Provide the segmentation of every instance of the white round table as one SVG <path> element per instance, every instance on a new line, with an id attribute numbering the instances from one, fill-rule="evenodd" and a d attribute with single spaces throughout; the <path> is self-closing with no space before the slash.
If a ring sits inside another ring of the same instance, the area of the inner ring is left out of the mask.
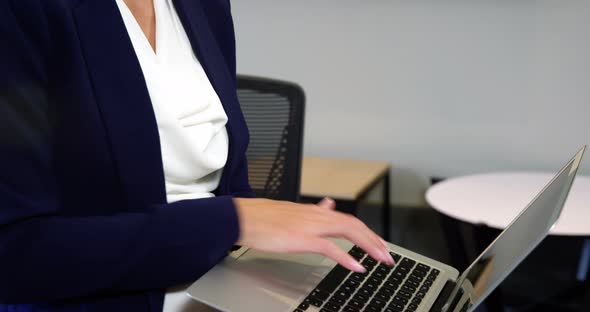
<path id="1" fill-rule="evenodd" d="M 427 202 L 436 210 L 450 217 L 473 224 L 484 224 L 493 228 L 504 229 L 520 212 L 543 188 L 555 174 L 551 173 L 512 172 L 510 173 L 491 173 L 451 178 L 438 183 L 429 188 L 426 195 Z M 573 185 L 561 215 L 555 226 L 551 231 L 551 235 L 576 236 L 590 236 L 590 177 L 578 175 Z"/>
<path id="2" fill-rule="evenodd" d="M 429 188 L 426 194 L 426 198 L 429 205 L 439 212 L 452 218 L 473 224 L 484 224 L 489 227 L 500 229 L 505 228 L 520 212 L 543 188 L 552 178 L 556 173 L 512 172 L 490 173 L 451 178 L 438 183 Z M 590 236 L 590 177 L 579 175 L 576 178 L 558 221 L 551 231 L 550 235 L 573 236 Z M 586 240 L 578 272 L 578 279 L 586 279 L 590 257 L 590 240 Z"/>

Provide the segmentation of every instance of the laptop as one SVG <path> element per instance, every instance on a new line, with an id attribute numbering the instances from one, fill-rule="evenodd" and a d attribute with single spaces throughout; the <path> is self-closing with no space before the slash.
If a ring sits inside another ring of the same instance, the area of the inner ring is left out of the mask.
<path id="1" fill-rule="evenodd" d="M 464 272 L 460 272 L 455 268 L 393 244 L 389 244 L 390 251 L 396 263 L 392 268 L 374 260 L 359 248 L 344 240 L 334 240 L 340 247 L 345 249 L 368 269 L 368 273 L 354 273 L 319 254 L 276 254 L 257 251 L 243 247 L 227 257 L 187 289 L 187 293 L 190 297 L 218 310 L 235 312 L 266 311 L 323 311 L 327 312 L 348 311 L 385 311 L 389 312 L 420 311 L 464 312 L 473 311 L 546 236 L 558 218 L 567 197 L 586 147 L 584 146 L 559 172 L 531 202 Z"/>

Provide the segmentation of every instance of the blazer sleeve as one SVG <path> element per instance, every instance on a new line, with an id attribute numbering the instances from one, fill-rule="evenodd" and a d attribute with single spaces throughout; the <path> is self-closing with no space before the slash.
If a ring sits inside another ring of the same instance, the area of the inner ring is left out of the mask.
<path id="1" fill-rule="evenodd" d="M 239 224 L 232 196 L 183 201 L 170 204 L 141 207 L 140 212 L 130 212 L 106 216 L 72 217 L 60 215 L 60 204 L 52 161 L 51 132 L 52 125 L 51 102 L 48 97 L 49 49 L 50 42 L 42 32 L 45 28 L 42 19 L 16 17 L 8 1 L 0 1 L 0 37 L 3 45 L 0 51 L 0 303 L 25 303 L 51 301 L 107 293 L 164 288 L 196 279 L 224 257 L 239 236 Z M 39 12 L 30 12 L 31 16 L 43 15 Z M 120 207 L 120 211 L 128 211 L 127 207 Z"/>

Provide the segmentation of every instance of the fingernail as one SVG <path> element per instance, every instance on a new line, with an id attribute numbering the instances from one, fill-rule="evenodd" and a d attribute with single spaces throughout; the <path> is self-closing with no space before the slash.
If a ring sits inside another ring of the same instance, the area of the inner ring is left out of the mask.
<path id="1" fill-rule="evenodd" d="M 335 205 L 335 202 L 331 199 L 327 197 L 326 197 L 322 199 L 318 205 L 323 206 L 331 207 Z"/>
<path id="2" fill-rule="evenodd" d="M 359 263 L 355 261 L 356 262 L 353 262 L 354 271 L 357 272 L 361 273 L 365 273 L 367 272 L 366 268 Z"/>
<path id="3" fill-rule="evenodd" d="M 383 251 L 383 254 L 384 262 L 389 264 L 392 265 L 394 264 L 394 261 L 390 253 L 386 251 Z"/>
<path id="4" fill-rule="evenodd" d="M 390 265 L 393 265 L 391 266 L 395 265 L 395 262 L 391 254 L 389 253 L 388 252 L 388 257 L 390 261 Z"/>

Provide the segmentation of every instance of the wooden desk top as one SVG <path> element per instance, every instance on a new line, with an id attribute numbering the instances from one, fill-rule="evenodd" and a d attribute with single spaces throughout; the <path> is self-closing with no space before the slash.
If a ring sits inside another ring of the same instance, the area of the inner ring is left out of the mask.
<path id="1" fill-rule="evenodd" d="M 389 163 L 380 161 L 350 160 L 335 159 L 315 157 L 304 157 L 302 167 L 301 195 L 311 197 L 323 197 L 327 196 L 335 199 L 346 200 L 357 200 L 362 193 L 372 184 L 384 175 L 390 168 Z"/>

